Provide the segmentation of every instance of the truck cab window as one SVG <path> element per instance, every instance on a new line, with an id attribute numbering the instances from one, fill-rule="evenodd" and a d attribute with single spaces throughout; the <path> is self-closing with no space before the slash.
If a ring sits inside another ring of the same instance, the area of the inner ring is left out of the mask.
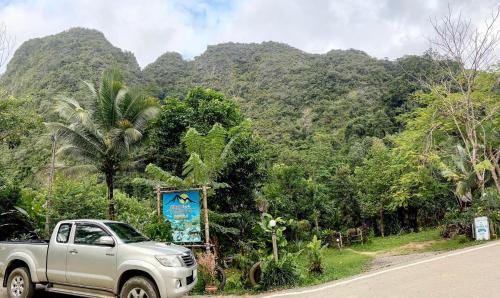
<path id="1" fill-rule="evenodd" d="M 75 244 L 96 245 L 99 245 L 98 240 L 103 236 L 109 236 L 109 234 L 99 227 L 95 225 L 87 224 L 77 224 L 76 229 L 74 241 Z"/>
<path id="2" fill-rule="evenodd" d="M 58 230 L 57 237 L 57 242 L 60 243 L 66 243 L 68 242 L 72 224 L 61 224 Z"/>

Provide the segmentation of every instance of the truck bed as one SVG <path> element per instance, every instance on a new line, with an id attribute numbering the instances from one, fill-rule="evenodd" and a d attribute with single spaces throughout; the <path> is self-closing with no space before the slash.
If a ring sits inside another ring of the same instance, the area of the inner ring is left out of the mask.
<path id="1" fill-rule="evenodd" d="M 42 240 L 33 240 L 29 241 L 18 241 L 0 242 L 0 278 L 4 278 L 1 276 L 12 259 L 19 259 L 34 262 L 30 264 L 30 268 L 35 268 L 36 272 L 30 272 L 34 282 L 46 282 L 46 259 L 49 243 Z"/>

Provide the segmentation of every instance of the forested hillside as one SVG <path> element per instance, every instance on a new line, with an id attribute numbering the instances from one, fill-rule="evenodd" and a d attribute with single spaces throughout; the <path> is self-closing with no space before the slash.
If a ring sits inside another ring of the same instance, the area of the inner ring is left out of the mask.
<path id="1" fill-rule="evenodd" d="M 179 53 L 165 53 L 141 72 L 132 53 L 124 52 L 110 44 L 101 33 L 94 30 L 75 28 L 55 35 L 28 41 L 17 50 L 2 78 L 2 83 L 7 90 L 17 95 L 29 94 L 41 101 L 50 101 L 55 94 L 74 94 L 77 98 L 84 87 L 82 80 L 95 82 L 105 68 L 115 64 L 121 67 L 126 81 L 131 85 L 146 81 L 151 94 L 162 99 L 169 97 L 183 97 L 193 86 L 202 86 L 219 90 L 236 100 L 245 114 L 253 120 L 260 135 L 274 143 L 284 144 L 290 147 L 301 146 L 317 132 L 335 132 L 339 130 L 347 138 L 369 136 L 381 137 L 396 130 L 398 126 L 394 117 L 406 102 L 406 93 L 394 95 L 394 83 L 404 72 L 402 65 L 408 58 L 394 62 L 375 59 L 360 51 L 354 50 L 334 50 L 322 55 L 309 54 L 281 43 L 244 44 L 230 43 L 208 47 L 205 53 L 190 61 L 183 60 Z M 394 101 L 391 96 L 402 97 Z M 414 79 L 407 75 L 406 81 Z"/>
<path id="2" fill-rule="evenodd" d="M 309 54 L 286 45 L 274 42 L 266 42 L 261 44 L 244 44 L 230 43 L 207 47 L 207 51 L 192 61 L 183 61 L 179 54 L 167 53 L 144 69 L 145 76 L 157 86 L 159 97 L 183 96 L 187 86 L 204 86 L 223 91 L 227 95 L 236 99 L 247 116 L 254 120 L 257 130 L 269 141 L 290 146 L 300 146 L 317 132 L 334 132 L 340 129 L 348 129 L 346 138 L 371 135 L 383 137 L 387 133 L 394 131 L 396 125 L 393 117 L 399 106 L 394 106 L 389 97 L 394 80 L 402 74 L 401 63 L 375 59 L 362 52 L 354 50 L 343 51 L 335 50 L 322 55 Z M 395 105 L 404 104 L 404 100 Z"/>
<path id="3" fill-rule="evenodd" d="M 43 211 L 52 139 L 58 135 L 46 127 L 62 127 L 84 139 L 91 135 L 102 142 L 102 153 L 114 149 L 105 136 L 116 142 L 116 134 L 123 138 L 124 149 L 117 156 L 106 156 L 101 167 L 94 165 L 101 174 L 84 183 L 74 179 L 74 166 L 99 158 L 57 154 L 55 188 L 59 198 L 76 198 L 65 186 L 78 190 L 79 194 L 96 189 L 100 209 L 94 213 L 79 212 L 68 214 L 64 207 L 57 208 L 59 217 L 101 217 L 105 214 L 104 183 L 108 185 L 108 195 L 116 187 L 118 209 L 137 210 L 154 204 L 152 188 L 146 178 L 181 182 L 177 177 L 188 176 L 204 161 L 190 158 L 193 153 L 186 144 L 187 132 L 193 129 L 203 135 L 213 131 L 234 146 L 232 153 L 225 156 L 225 165 L 203 179 L 214 185 L 224 185 L 211 193 L 212 227 L 222 245 L 232 246 L 237 242 L 252 241 L 252 228 L 261 214 L 266 212 L 292 220 L 288 236 L 299 237 L 300 229 L 331 231 L 363 226 L 381 235 L 435 225 L 450 216 L 453 223 L 462 219 L 455 212 L 471 205 L 472 198 L 491 192 L 491 197 L 496 197 L 494 186 L 498 189 L 498 116 L 498 72 L 478 72 L 471 88 L 484 131 L 484 146 L 459 137 L 462 127 L 479 127 L 450 116 L 445 100 L 461 98 L 458 78 L 446 78 L 443 68 L 448 67 L 453 75 L 460 65 L 451 55 L 436 59 L 431 52 L 416 56 L 407 56 L 393 61 L 374 58 L 359 50 L 333 50 L 324 54 L 310 54 L 281 43 L 267 42 L 256 44 L 227 43 L 208 47 L 204 54 L 185 61 L 179 53 L 168 52 L 141 70 L 132 54 L 116 48 L 99 31 L 77 28 L 54 35 L 27 41 L 17 50 L 1 78 L 6 130 L 8 134 L 1 139 L 0 179 L 7 185 L 16 184 L 23 189 L 22 206 Z M 90 128 L 88 123 L 41 124 L 63 118 L 68 122 L 87 109 L 93 113 L 106 95 L 131 105 L 132 99 L 143 102 L 149 122 L 110 117 L 105 124 Z M 63 94 L 77 101 L 66 100 L 64 108 L 53 106 Z M 123 93 L 103 92 L 115 81 Z M 466 150 L 475 150 L 474 160 L 467 159 Z M 141 222 L 142 218 L 124 217 L 130 222 Z M 57 148 L 65 149 L 64 143 L 53 142 Z M 458 101 L 453 112 L 465 107 Z M 103 71 L 112 66 L 114 70 L 104 76 Z M 90 91 L 83 81 L 95 84 Z M 94 146 L 97 140 L 89 139 L 88 146 Z M 450 86 L 445 97 L 440 91 Z M 75 127 L 85 131 L 74 132 Z"/>
<path id="4" fill-rule="evenodd" d="M 1 84 L 10 92 L 17 95 L 31 95 L 42 104 L 52 100 L 55 95 L 70 94 L 74 96 L 81 96 L 83 87 L 82 80 L 96 83 L 104 69 L 113 65 L 118 65 L 122 70 L 127 81 L 132 84 L 140 82 L 141 76 L 141 71 L 133 54 L 114 47 L 104 36 L 100 31 L 80 28 L 74 28 L 55 35 L 30 40 L 22 44 L 16 51 L 8 65 L 6 71 L 1 78 Z"/>

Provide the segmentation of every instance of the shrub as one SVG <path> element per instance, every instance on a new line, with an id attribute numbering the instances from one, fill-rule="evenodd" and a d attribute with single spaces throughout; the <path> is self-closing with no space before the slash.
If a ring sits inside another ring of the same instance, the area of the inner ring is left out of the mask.
<path id="1" fill-rule="evenodd" d="M 210 252 L 206 252 L 199 255 L 198 256 L 197 260 L 199 267 L 200 274 L 203 279 L 204 280 L 206 285 L 213 285 L 216 283 L 217 279 L 216 262 L 216 258 L 214 254 Z"/>
<path id="2" fill-rule="evenodd" d="M 107 218 L 106 186 L 97 182 L 97 176 L 91 176 L 86 179 L 72 180 L 61 175 L 56 178 L 53 186 L 52 205 L 50 212 L 52 216 L 52 224 L 54 225 L 61 220 L 88 218 L 89 219 L 103 219 Z M 46 193 L 41 193 L 40 196 L 46 197 Z"/>
<path id="3" fill-rule="evenodd" d="M 276 288 L 296 285 L 300 280 L 300 275 L 297 263 L 294 256 L 291 254 L 285 254 L 277 261 L 275 261 L 274 258 L 268 258 L 262 262 L 262 273 L 261 284 L 264 289 Z"/>
<path id="4" fill-rule="evenodd" d="M 244 284 L 242 279 L 243 273 L 236 269 L 228 269 L 230 270 L 226 270 L 226 282 L 224 290 L 230 291 L 233 290 L 239 290 L 244 288 Z"/>
<path id="5" fill-rule="evenodd" d="M 468 242 L 471 240 L 465 235 L 456 235 L 453 239 L 457 241 L 459 244 L 463 244 Z"/>
<path id="6" fill-rule="evenodd" d="M 289 227 L 286 233 L 287 237 L 288 238 L 297 241 L 305 240 L 309 238 L 311 233 L 311 225 L 309 221 L 307 220 L 294 220 L 292 219 L 288 221 L 288 227 Z"/>
<path id="7" fill-rule="evenodd" d="M 457 235 L 465 235 L 472 239 L 472 225 L 474 218 L 474 213 L 471 207 L 466 211 L 461 211 L 456 209 L 448 211 L 445 215 L 444 224 L 442 235 L 445 238 L 453 238 Z"/>
<path id="8" fill-rule="evenodd" d="M 313 273 L 322 273 L 323 271 L 322 262 L 324 249 L 328 246 L 328 244 L 322 245 L 322 241 L 318 239 L 316 235 L 315 234 L 312 240 L 307 246 L 307 251 L 309 262 L 309 271 Z"/>
<path id="9" fill-rule="evenodd" d="M 234 254 L 232 257 L 231 263 L 230 264 L 231 268 L 234 268 L 240 271 L 241 271 L 241 283 L 245 283 L 249 281 L 249 273 L 250 269 L 259 257 L 257 252 L 258 251 L 255 250 L 251 251 L 240 251 L 240 253 Z"/>
<path id="10" fill-rule="evenodd" d="M 149 238 L 155 241 L 170 242 L 172 241 L 172 232 L 170 223 L 166 221 L 161 222 L 154 210 L 154 215 L 150 218 L 151 223 L 146 224 L 143 231 Z"/>
<path id="11" fill-rule="evenodd" d="M 21 195 L 20 193 L 20 189 L 13 185 L 8 183 L 2 179 L 0 179 L 0 212 L 4 212 L 13 208 L 17 203 Z"/>

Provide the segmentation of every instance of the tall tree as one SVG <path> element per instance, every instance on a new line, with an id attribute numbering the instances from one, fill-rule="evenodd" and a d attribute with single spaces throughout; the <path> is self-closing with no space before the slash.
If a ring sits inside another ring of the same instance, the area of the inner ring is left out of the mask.
<path id="1" fill-rule="evenodd" d="M 356 178 L 358 183 L 359 196 L 363 213 L 367 216 L 373 217 L 378 216 L 379 222 L 379 229 L 382 236 L 385 236 L 385 225 L 384 220 L 385 212 L 392 210 L 393 194 L 391 190 L 392 184 L 398 175 L 395 172 L 391 161 L 392 159 L 391 152 L 380 139 L 374 139 L 373 144 L 367 158 L 364 160 L 363 165 L 355 169 Z"/>
<path id="2" fill-rule="evenodd" d="M 156 99 L 149 98 L 139 91 L 128 89 L 124 84 L 119 70 L 115 68 L 104 70 L 98 90 L 92 84 L 87 83 L 92 100 L 88 110 L 77 100 L 65 97 L 59 98 L 55 106 L 55 110 L 64 121 L 48 123 L 49 127 L 57 131 L 63 144 L 57 152 L 58 156 L 71 156 L 76 162 L 95 169 L 104 174 L 107 187 L 107 196 L 109 204 L 108 213 L 110 219 L 115 219 L 115 205 L 113 197 L 114 178 L 121 165 L 129 159 L 132 146 L 138 144 L 143 136 L 143 131 L 149 120 L 153 118 L 159 110 L 159 105 Z"/>
<path id="3" fill-rule="evenodd" d="M 432 94 L 439 102 L 436 106 L 434 126 L 429 132 L 429 140 L 433 141 L 432 134 L 434 130 L 443 128 L 441 119 L 446 118 L 451 120 L 451 127 L 445 128 L 458 136 L 458 141 L 463 148 L 468 161 L 474 172 L 479 188 L 483 194 L 489 171 L 497 188 L 500 192 L 500 168 L 498 162 L 500 158 L 500 151 L 498 147 L 498 127 L 494 127 L 498 120 L 498 114 L 499 110 L 498 97 L 484 89 L 491 89 L 494 84 L 487 84 L 483 81 L 485 72 L 491 72 L 491 68 L 498 62 L 494 56 L 500 41 L 500 32 L 496 26 L 500 13 L 500 6 L 486 22 L 484 28 L 475 28 L 469 20 L 463 18 L 461 14 L 456 17 L 450 9 L 448 14 L 441 19 L 432 21 L 436 37 L 432 40 L 436 64 L 446 75 L 440 83 L 432 82 L 428 84 Z"/>
<path id="4" fill-rule="evenodd" d="M 7 32 L 7 28 L 5 24 L 1 22 L 0 27 L 0 68 L 4 66 L 9 59 L 10 58 L 11 52 L 15 43 L 15 41 L 14 37 Z"/>

